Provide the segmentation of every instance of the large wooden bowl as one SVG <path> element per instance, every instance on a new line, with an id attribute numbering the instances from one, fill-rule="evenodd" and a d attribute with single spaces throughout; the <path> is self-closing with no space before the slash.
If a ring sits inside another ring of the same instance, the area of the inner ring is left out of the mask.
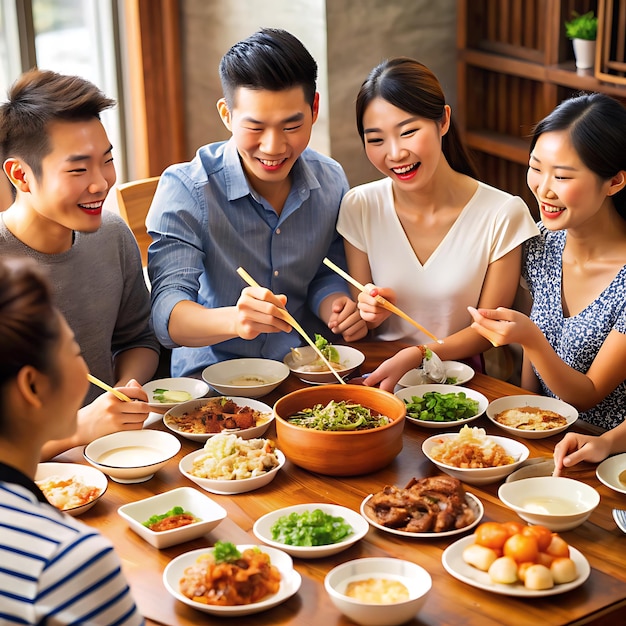
<path id="1" fill-rule="evenodd" d="M 291 462 L 307 470 L 330 476 L 350 476 L 366 474 L 386 467 L 402 450 L 402 439 L 406 410 L 406 404 L 392 394 L 373 387 L 337 384 L 302 389 L 288 394 L 277 401 L 274 408 L 278 447 Z M 286 419 L 300 410 L 320 404 L 325 405 L 332 400 L 338 401 L 347 400 L 352 401 L 390 418 L 392 422 L 384 426 L 372 429 L 346 432 L 320 431 L 290 424 Z"/>

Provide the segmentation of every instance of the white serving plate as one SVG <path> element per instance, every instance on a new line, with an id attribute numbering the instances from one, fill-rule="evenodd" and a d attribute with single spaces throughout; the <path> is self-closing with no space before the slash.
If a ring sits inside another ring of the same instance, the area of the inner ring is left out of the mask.
<path id="1" fill-rule="evenodd" d="M 267 418 L 259 421 L 258 425 L 251 428 L 245 429 L 222 431 L 225 432 L 231 432 L 244 439 L 258 438 L 266 432 L 274 418 L 275 418 L 272 407 L 258 400 L 250 398 L 230 396 L 214 396 L 210 398 L 200 398 L 177 405 L 167 411 L 163 417 L 163 421 L 166 427 L 174 433 L 190 440 L 200 442 L 205 442 L 218 433 L 192 433 L 181 430 L 171 421 L 170 417 L 176 417 L 181 415 L 187 411 L 193 411 L 210 402 L 216 401 L 221 397 L 225 397 L 230 399 L 236 404 L 241 407 L 247 406 L 259 412 L 267 414 Z"/>
<path id="2" fill-rule="evenodd" d="M 596 476 L 603 484 L 617 492 L 626 494 L 626 485 L 619 480 L 619 474 L 626 469 L 626 452 L 609 457 L 599 464 L 596 469 Z"/>
<path id="3" fill-rule="evenodd" d="M 80 477 L 85 485 L 98 488 L 100 492 L 98 496 L 87 503 L 83 505 L 64 510 L 64 512 L 72 516 L 77 516 L 83 514 L 88 510 L 103 496 L 107 489 L 108 485 L 108 481 L 106 475 L 99 470 L 88 465 L 72 463 L 50 462 L 44 462 L 38 464 L 34 481 L 45 480 L 56 476 L 64 480 L 70 479 L 73 477 Z"/>
<path id="4" fill-rule="evenodd" d="M 427 428 L 433 428 L 437 429 L 444 428 L 458 427 L 475 420 L 485 412 L 489 403 L 488 399 L 482 394 L 472 389 L 456 385 L 438 384 L 423 384 L 410 387 L 406 387 L 395 392 L 395 395 L 404 401 L 409 400 L 410 402 L 412 396 L 422 397 L 425 392 L 437 392 L 443 394 L 464 392 L 468 398 L 478 401 L 479 405 L 477 412 L 470 417 L 458 420 L 445 422 L 426 421 L 412 417 L 407 411 L 406 420 L 415 424 Z"/>
<path id="5" fill-rule="evenodd" d="M 438 538 L 452 536 L 464 533 L 478 525 L 484 514 L 484 508 L 481 501 L 475 495 L 466 492 L 466 502 L 475 514 L 475 520 L 470 524 L 462 528 L 440 532 L 410 532 L 388 527 L 381 524 L 368 514 L 368 504 L 373 494 L 368 495 L 362 502 L 360 507 L 361 515 L 374 527 L 380 530 L 388 533 L 411 538 Z"/>
<path id="6" fill-rule="evenodd" d="M 266 544 L 279 549 L 289 554 L 293 557 L 308 558 L 320 558 L 332 555 L 342 551 L 353 545 L 365 536 L 369 528 L 365 519 L 360 515 L 351 509 L 338 505 L 322 503 L 309 503 L 290 506 L 273 511 L 259 518 L 254 524 L 253 529 L 255 536 Z M 271 528 L 279 518 L 294 513 L 301 514 L 307 511 L 312 511 L 319 509 L 325 513 L 336 517 L 340 517 L 353 528 L 353 533 L 341 542 L 319 546 L 299 546 L 284 544 L 272 539 Z"/>
<path id="7" fill-rule="evenodd" d="M 118 508 L 118 514 L 127 521 L 131 529 L 146 541 L 159 550 L 204 536 L 219 524 L 227 515 L 226 510 L 197 489 L 190 487 L 180 487 L 147 498 L 126 504 Z M 200 521 L 177 528 L 156 532 L 142 524 L 154 515 L 161 515 L 173 509 L 177 505 L 196 516 Z"/>
<path id="8" fill-rule="evenodd" d="M 464 363 L 456 361 L 442 361 L 447 379 L 456 378 L 456 382 L 448 384 L 462 385 L 470 380 L 474 377 L 475 373 L 474 369 L 468 365 Z M 434 383 L 424 372 L 422 368 L 416 368 L 410 370 L 404 374 L 397 384 L 401 387 L 407 387 Z"/>
<path id="9" fill-rule="evenodd" d="M 573 424 L 578 418 L 578 411 L 572 406 L 560 400 L 549 397 L 529 394 L 525 395 L 506 396 L 495 400 L 490 403 L 486 410 L 486 416 L 498 427 L 505 431 L 510 435 L 522 438 L 531 439 L 539 439 L 548 437 L 563 432 Z M 501 424 L 494 419 L 496 415 L 505 410 L 519 407 L 537 407 L 541 409 L 549 410 L 559 414 L 566 418 L 567 424 L 550 430 L 538 431 L 522 430 Z"/>
<path id="10" fill-rule="evenodd" d="M 167 378 L 159 379 L 148 382 L 143 385 L 144 390 L 148 396 L 148 403 L 151 408 L 157 412 L 163 412 L 182 403 L 179 402 L 169 402 L 163 403 L 155 400 L 153 394 L 156 389 L 166 389 L 172 391 L 184 391 L 191 395 L 191 400 L 205 396 L 209 391 L 209 385 L 203 380 L 192 378 L 179 377 L 181 378 Z"/>
<path id="11" fill-rule="evenodd" d="M 590 575 L 591 569 L 587 559 L 576 549 L 570 545 L 570 555 L 576 566 L 578 573 L 578 577 L 570 583 L 558 584 L 549 589 L 539 590 L 527 589 L 522 583 L 506 584 L 496 583 L 492 581 L 488 573 L 477 569 L 465 562 L 462 557 L 463 552 L 466 547 L 474 543 L 474 535 L 461 538 L 446 549 L 442 556 L 442 563 L 447 572 L 460 581 L 480 589 L 498 594 L 531 598 L 556 595 L 575 589 L 584 583 Z"/>
<path id="12" fill-rule="evenodd" d="M 166 589 L 174 598 L 195 609 L 208 614 L 225 617 L 244 616 L 260 612 L 271 608 L 283 602 L 295 594 L 301 586 L 301 576 L 293 567 L 292 558 L 287 554 L 274 548 L 266 546 L 260 546 L 261 551 L 269 555 L 271 562 L 280 572 L 282 579 L 277 593 L 261 601 L 247 605 L 229 606 L 216 606 L 193 601 L 179 592 L 179 582 L 186 568 L 194 564 L 200 555 L 212 552 L 212 548 L 199 549 L 185 553 L 173 559 L 166 567 L 163 573 L 163 582 Z M 257 547 L 253 544 L 236 546 L 240 552 L 248 548 Z"/>

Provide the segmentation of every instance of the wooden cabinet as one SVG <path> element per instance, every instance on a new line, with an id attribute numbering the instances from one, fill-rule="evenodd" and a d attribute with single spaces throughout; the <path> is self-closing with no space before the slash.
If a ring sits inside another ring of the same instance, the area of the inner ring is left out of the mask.
<path id="1" fill-rule="evenodd" d="M 626 84 L 598 81 L 593 70 L 576 70 L 571 42 L 565 37 L 564 21 L 570 18 L 573 9 L 581 13 L 590 10 L 598 11 L 598 2 L 569 0 L 459 0 L 457 43 L 458 51 L 457 108 L 454 115 L 466 142 L 476 160 L 481 180 L 524 198 L 532 211 L 536 212 L 535 201 L 526 184 L 529 138 L 533 125 L 546 115 L 561 101 L 580 91 L 600 91 L 611 95 L 626 104 Z"/>

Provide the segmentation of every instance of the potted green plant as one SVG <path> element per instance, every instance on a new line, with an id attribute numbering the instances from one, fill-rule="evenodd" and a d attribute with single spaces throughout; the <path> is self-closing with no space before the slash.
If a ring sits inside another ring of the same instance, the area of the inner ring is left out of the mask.
<path id="1" fill-rule="evenodd" d="M 592 11 L 582 14 L 573 11 L 571 20 L 565 22 L 566 36 L 572 40 L 576 62 L 576 67 L 580 69 L 588 69 L 594 67 L 595 53 L 595 44 L 597 35 L 598 19 Z"/>

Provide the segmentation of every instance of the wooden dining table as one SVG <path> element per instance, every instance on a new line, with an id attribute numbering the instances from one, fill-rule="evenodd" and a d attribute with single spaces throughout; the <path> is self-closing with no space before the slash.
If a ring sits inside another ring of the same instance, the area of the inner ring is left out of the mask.
<path id="1" fill-rule="evenodd" d="M 590 484 L 600 492 L 600 504 L 584 524 L 560 535 L 587 558 L 592 570 L 588 580 L 573 590 L 546 597 L 516 597 L 494 593 L 459 581 L 443 569 L 442 554 L 448 546 L 470 532 L 452 537 L 406 538 L 371 527 L 363 539 L 343 552 L 321 559 L 294 559 L 294 566 L 302 577 L 302 586 L 294 596 L 270 610 L 244 617 L 229 618 L 232 624 L 262 626 L 289 624 L 300 626 L 340 626 L 353 624 L 334 607 L 324 588 L 324 576 L 339 563 L 364 557 L 387 556 L 411 560 L 426 569 L 432 577 L 432 587 L 420 612 L 409 624 L 438 625 L 506 626 L 580 624 L 613 625 L 626 623 L 626 536 L 614 525 L 611 508 L 626 508 L 626 496 L 604 486 L 596 477 L 595 465 L 583 463 L 564 471 L 564 475 Z M 252 531 L 254 522 L 265 513 L 293 504 L 335 503 L 358 511 L 364 498 L 388 485 L 405 486 L 411 478 L 439 474 L 438 469 L 422 454 L 421 445 L 426 438 L 440 431 L 405 422 L 402 451 L 392 463 L 376 473 L 351 477 L 333 477 L 310 473 L 288 462 L 269 485 L 252 492 L 229 496 L 206 494 L 226 509 L 228 516 L 212 531 L 200 539 L 161 550 L 152 547 L 132 531 L 117 512 L 119 506 L 182 486 L 195 486 L 179 472 L 178 461 L 203 444 L 182 438 L 181 452 L 145 483 L 121 484 L 111 481 L 104 496 L 80 518 L 113 541 L 139 608 L 149 624 L 181 625 L 226 623 L 228 619 L 209 615 L 178 601 L 167 592 L 162 581 L 163 570 L 172 559 L 188 551 L 209 547 L 219 540 L 240 544 L 259 543 Z M 479 486 L 465 485 L 467 491 L 478 497 L 484 505 L 484 521 L 520 520 L 517 515 L 498 500 L 498 484 Z M 483 393 L 490 401 L 500 397 L 528 392 L 506 382 L 478 373 L 465 386 Z M 354 345 L 367 355 L 360 373 L 370 372 L 399 349 L 398 343 L 362 341 Z M 550 457 L 562 434 L 542 439 L 522 440 L 530 448 L 530 457 Z M 260 399 L 271 406 L 278 398 L 305 385 L 292 374 L 275 391 Z M 81 447 L 60 455 L 56 460 L 85 463 Z M 494 435 L 503 433 L 484 416 L 472 423 Z M 589 433 L 590 429 L 580 420 L 571 429 Z M 163 429 L 162 420 L 153 418 L 147 427 Z M 274 436 L 272 428 L 266 436 Z"/>

